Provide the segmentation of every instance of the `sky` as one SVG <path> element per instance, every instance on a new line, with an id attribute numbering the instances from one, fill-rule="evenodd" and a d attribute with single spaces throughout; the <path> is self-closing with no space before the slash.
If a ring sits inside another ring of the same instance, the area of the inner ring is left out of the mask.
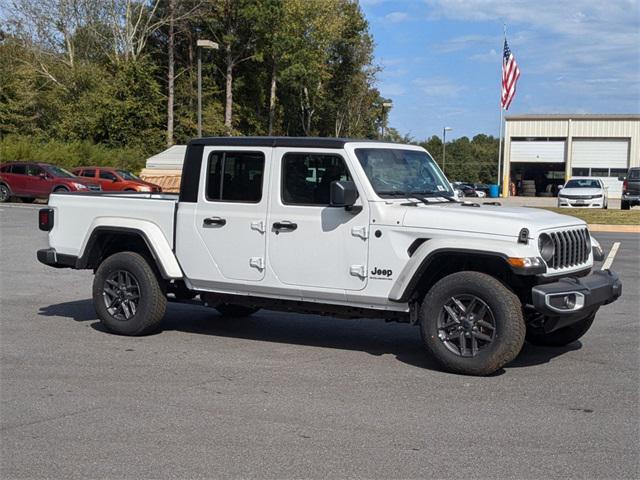
<path id="1" fill-rule="evenodd" d="M 447 133 L 447 139 L 484 133 L 498 136 L 500 125 L 499 95 L 505 23 L 509 45 L 521 70 L 515 98 L 506 114 L 543 113 L 640 113 L 640 0 L 360 0 L 361 7 L 369 23 L 374 40 L 376 62 L 382 69 L 378 76 L 378 86 L 383 96 L 392 100 L 394 106 L 389 115 L 389 125 L 418 140 L 441 134 L 445 126 L 453 129 Z"/>

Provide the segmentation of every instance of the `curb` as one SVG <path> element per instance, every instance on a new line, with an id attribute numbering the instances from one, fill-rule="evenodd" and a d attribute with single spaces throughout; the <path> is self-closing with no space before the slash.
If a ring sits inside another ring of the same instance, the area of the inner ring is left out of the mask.
<path id="1" fill-rule="evenodd" d="M 589 230 L 593 232 L 601 232 L 624 233 L 640 233 L 640 225 L 615 225 L 593 224 L 588 224 Z"/>

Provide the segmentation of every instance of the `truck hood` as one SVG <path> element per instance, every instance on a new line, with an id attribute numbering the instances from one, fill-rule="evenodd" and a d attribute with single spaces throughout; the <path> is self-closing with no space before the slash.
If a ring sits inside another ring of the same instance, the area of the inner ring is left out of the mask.
<path id="1" fill-rule="evenodd" d="M 577 218 L 540 209 L 524 207 L 507 207 L 491 205 L 470 206 L 459 203 L 443 203 L 441 204 L 420 205 L 413 207 L 402 207 L 406 209 L 403 220 L 403 225 L 407 227 L 432 228 L 517 237 L 522 228 L 527 228 L 532 235 L 542 230 L 552 229 L 572 226 L 585 225 L 585 222 Z"/>

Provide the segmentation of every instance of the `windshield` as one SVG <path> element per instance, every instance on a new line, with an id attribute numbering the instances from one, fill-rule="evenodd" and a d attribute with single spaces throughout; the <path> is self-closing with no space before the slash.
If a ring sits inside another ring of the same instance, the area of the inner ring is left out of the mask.
<path id="1" fill-rule="evenodd" d="M 48 173 L 50 173 L 56 177 L 71 178 L 76 178 L 76 175 L 75 175 L 63 168 L 56 166 L 49 166 L 45 168 L 50 172 Z"/>
<path id="2" fill-rule="evenodd" d="M 431 157 L 426 152 L 402 149 L 376 148 L 355 149 L 356 155 L 369 180 L 375 191 L 380 197 L 387 198 L 403 196 L 408 196 L 412 194 L 427 195 L 437 194 L 449 196 L 453 195 L 449 182 Z"/>
<path id="3" fill-rule="evenodd" d="M 116 170 L 116 171 L 122 178 L 126 180 L 138 181 L 141 179 L 129 171 L 121 170 Z"/>
<path id="4" fill-rule="evenodd" d="M 573 179 L 568 181 L 564 188 L 600 188 L 599 182 L 597 180 L 587 179 Z"/>

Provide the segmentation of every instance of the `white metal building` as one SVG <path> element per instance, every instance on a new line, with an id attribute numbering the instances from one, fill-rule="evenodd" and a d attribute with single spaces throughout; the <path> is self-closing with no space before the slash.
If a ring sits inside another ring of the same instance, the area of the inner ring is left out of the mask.
<path id="1" fill-rule="evenodd" d="M 640 115 L 570 115 L 550 114 L 546 115 L 515 115 L 506 117 L 505 127 L 503 195 L 508 197 L 510 188 L 514 186 L 519 195 L 521 184 L 535 182 L 537 195 L 549 195 L 555 192 L 556 187 L 574 176 L 592 176 L 602 178 L 609 189 L 609 197 L 620 198 L 622 182 L 618 180 L 618 176 L 624 174 L 630 166 L 640 166 Z"/>

